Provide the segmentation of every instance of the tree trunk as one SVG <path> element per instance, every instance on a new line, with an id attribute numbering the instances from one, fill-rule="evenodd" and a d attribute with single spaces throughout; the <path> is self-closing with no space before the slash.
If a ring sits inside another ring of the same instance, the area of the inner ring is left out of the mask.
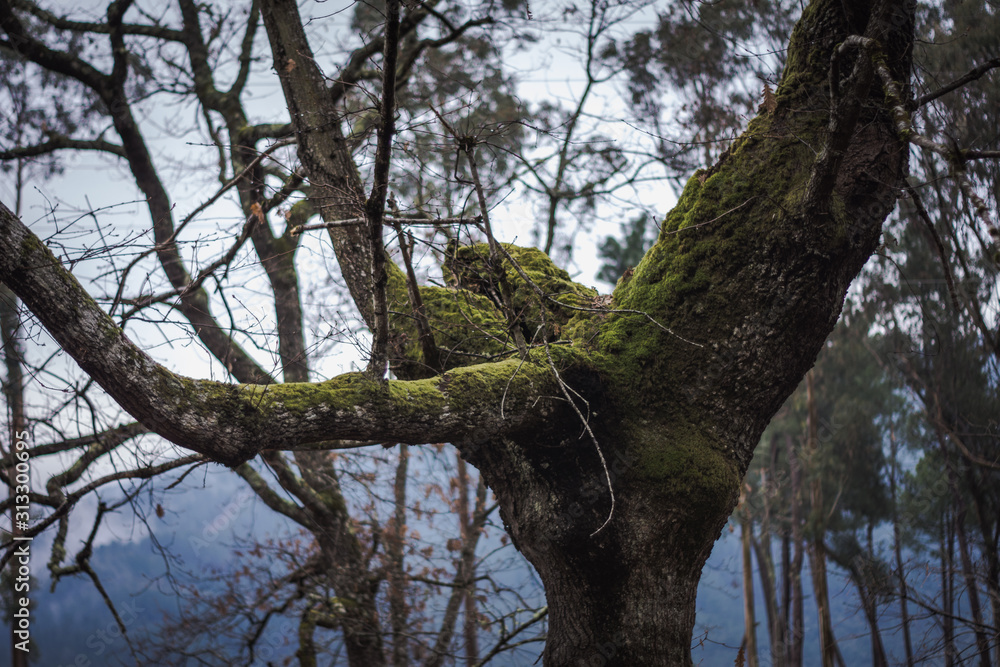
<path id="1" fill-rule="evenodd" d="M 987 489 L 983 488 L 984 482 L 981 477 L 976 475 L 973 466 L 965 466 L 964 475 L 969 492 L 973 500 L 974 513 L 978 521 L 981 538 L 979 549 L 982 557 L 985 561 L 985 570 L 982 575 L 985 583 L 987 595 L 990 601 L 992 622 L 995 633 L 1000 633 L 1000 552 L 998 552 L 998 527 L 991 499 L 995 492 L 994 483 L 991 477 L 986 478 Z M 1000 642 L 993 640 L 993 663 L 1000 666 Z"/>
<path id="2" fill-rule="evenodd" d="M 813 590 L 817 608 L 821 664 L 825 667 L 833 667 L 835 659 L 836 643 L 832 629 L 832 622 L 829 604 L 829 596 L 827 587 L 826 554 L 825 546 L 820 539 L 816 538 L 811 544 L 808 550 L 810 565 L 810 571 L 813 584 Z"/>
<path id="3" fill-rule="evenodd" d="M 877 599 L 869 584 L 871 576 L 868 571 L 870 567 L 868 561 L 873 552 L 869 549 L 867 556 L 858 555 L 853 561 L 847 564 L 851 577 L 857 589 L 863 612 L 870 629 L 871 653 L 873 667 L 888 667 L 888 662 L 878 624 L 878 614 Z"/>
<path id="4" fill-rule="evenodd" d="M 465 660 L 467 667 L 473 667 L 479 663 L 479 626 L 476 593 L 477 588 L 475 575 L 476 565 L 474 558 L 469 558 L 466 564 L 468 582 L 464 594 L 463 604 L 464 608 L 463 629 L 465 648 Z M 460 523 L 460 531 L 463 545 L 472 539 L 474 534 L 478 530 L 474 525 L 474 519 L 469 500 L 469 487 L 470 481 L 469 468 L 463 459 L 457 457 L 456 475 L 459 491 L 457 512 Z M 475 554 L 473 549 L 470 553 Z"/>
<path id="5" fill-rule="evenodd" d="M 790 565 L 788 579 L 791 590 L 791 621 L 787 651 L 789 667 L 802 667 L 803 660 L 804 626 L 804 606 L 802 584 L 802 571 L 804 563 L 804 540 L 802 534 L 802 474 L 801 467 L 791 436 L 786 436 L 786 445 L 789 457 L 792 505 L 791 510 L 791 537 L 794 553 Z"/>
<path id="6" fill-rule="evenodd" d="M 392 631 L 392 667 L 406 667 L 409 663 L 408 636 L 409 629 L 408 624 L 407 581 L 404 557 L 404 548 L 406 543 L 407 523 L 406 487 L 408 476 L 409 451 L 407 445 L 401 444 L 399 448 L 399 456 L 394 483 L 394 513 L 387 532 L 387 569 L 389 614 Z"/>
<path id="7" fill-rule="evenodd" d="M 980 667 L 991 667 L 989 640 L 984 631 L 985 626 L 979 594 L 978 583 L 965 527 L 968 509 L 958 485 L 957 475 L 951 462 L 949 453 L 945 445 L 944 435 L 939 429 L 937 433 L 939 449 L 945 461 L 947 475 L 954 506 L 954 528 L 958 543 L 962 572 L 965 582 L 970 614 L 974 625 L 973 631 L 977 647 Z"/>
<path id="8" fill-rule="evenodd" d="M 744 504 L 745 496 L 745 490 L 740 501 L 744 510 L 740 516 L 742 552 L 743 592 L 745 631 L 745 637 L 744 641 L 746 662 L 747 667 L 758 667 L 759 663 L 756 636 L 755 604 L 753 586 L 753 563 L 751 554 L 752 528 L 752 520 L 749 514 L 749 508 Z"/>
<path id="9" fill-rule="evenodd" d="M 842 87 L 842 97 L 830 104 L 828 68 L 833 50 L 850 34 L 867 34 L 883 43 L 893 76 L 908 80 L 913 7 L 889 2 L 818 0 L 807 8 L 790 44 L 787 69 L 777 90 L 777 107 L 761 114 L 716 165 L 692 178 L 653 249 L 613 293 L 614 310 L 597 318 L 585 313 L 569 317 L 562 331 L 584 330 L 590 349 L 588 361 L 556 364 L 544 350 L 567 404 L 539 430 L 453 441 L 494 490 L 513 542 L 539 571 L 549 602 L 549 636 L 545 651 L 546 666 L 603 660 L 604 664 L 689 664 L 695 597 L 701 570 L 736 500 L 738 487 L 764 426 L 810 365 L 836 320 L 848 285 L 877 244 L 881 222 L 892 207 L 906 157 L 864 56 Z M 300 136 L 300 154 L 314 181 L 338 185 L 341 199 L 325 210 L 350 210 L 357 176 L 340 150 L 338 137 L 314 130 L 334 123 L 309 122 L 306 93 L 319 99 L 325 81 L 292 53 L 306 53 L 275 11 L 288 0 L 270 0 L 262 10 L 293 120 L 310 131 Z M 535 307 L 558 308 L 544 298 Z"/>
<path id="10" fill-rule="evenodd" d="M 944 653 L 944 667 L 954 667 L 958 656 L 954 633 L 954 540 L 953 531 L 954 519 L 952 513 L 947 511 L 942 519 L 941 532 L 941 573 L 942 607 L 944 611 L 942 622 Z"/>
<path id="11" fill-rule="evenodd" d="M 777 587 L 773 557 L 771 551 L 771 516 L 770 495 L 774 477 L 773 472 L 776 468 L 776 460 L 778 451 L 777 442 L 772 442 L 772 459 L 770 469 L 773 473 L 769 478 L 765 471 L 761 471 L 761 484 L 764 514 L 762 520 L 759 540 L 752 540 L 757 559 L 768 624 L 770 654 L 772 667 L 785 667 L 786 620 L 779 606 L 777 596 Z"/>
<path id="12" fill-rule="evenodd" d="M 898 462 L 898 444 L 895 437 L 894 430 L 890 425 L 891 460 L 890 477 L 890 494 L 892 506 L 893 547 L 896 569 L 896 574 L 899 586 L 901 622 L 903 632 L 906 667 L 913 667 L 914 661 L 910 629 L 910 621 L 907 604 L 908 589 L 902 556 L 901 539 L 896 478 Z"/>
<path id="13" fill-rule="evenodd" d="M 823 667 L 833 667 L 836 649 L 833 633 L 827 579 L 827 563 L 825 543 L 825 522 L 826 510 L 823 498 L 822 481 L 818 461 L 818 452 L 819 448 L 817 407 L 814 386 L 814 373 L 811 369 L 806 375 L 807 397 L 807 440 L 806 449 L 810 468 L 810 502 L 811 508 L 809 557 L 814 596 L 817 608 L 821 662 Z"/>

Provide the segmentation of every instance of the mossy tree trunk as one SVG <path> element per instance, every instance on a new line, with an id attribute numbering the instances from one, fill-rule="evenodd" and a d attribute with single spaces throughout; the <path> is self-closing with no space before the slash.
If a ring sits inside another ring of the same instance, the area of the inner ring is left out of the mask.
<path id="1" fill-rule="evenodd" d="M 849 0 L 816 0 L 808 6 L 792 38 L 776 105 L 763 111 L 713 168 L 696 173 L 633 276 L 620 282 L 609 306 L 575 284 L 540 252 L 507 247 L 505 267 L 492 266 L 475 248 L 456 251 L 450 288 L 420 288 L 427 317 L 434 319 L 445 372 L 428 378 L 411 318 L 396 317 L 392 347 L 398 381 L 382 382 L 353 373 L 322 383 L 233 385 L 179 377 L 158 366 L 126 338 L 41 243 L 5 208 L 0 208 L 0 279 L 11 287 L 79 364 L 134 416 L 175 443 L 234 466 L 267 449 L 340 438 L 402 443 L 453 442 L 493 489 L 512 540 L 539 571 L 550 605 L 545 664 L 689 665 L 697 586 L 703 565 L 737 499 L 739 485 L 766 423 L 808 370 L 839 314 L 847 288 L 874 249 L 906 165 L 907 146 L 895 133 L 880 85 L 874 84 L 867 56 L 849 50 L 841 58 L 840 98 L 830 101 L 829 67 L 835 48 L 853 33 L 877 39 L 894 78 L 908 81 L 913 7 L 908 3 Z M 359 178 L 337 123 L 311 122 L 337 111 L 294 15 L 295 3 L 273 0 L 262 4 L 262 15 L 299 141 L 299 151 L 324 217 L 350 216 L 359 205 Z M 369 261 L 362 238 L 348 227 L 333 232 L 335 249 L 360 310 L 370 322 Z M 524 358 L 470 365 L 514 326 L 537 344 Z M 390 311 L 404 312 L 409 298 L 401 271 L 389 266 Z M 498 269 L 512 286 L 516 320 L 490 297 Z"/>

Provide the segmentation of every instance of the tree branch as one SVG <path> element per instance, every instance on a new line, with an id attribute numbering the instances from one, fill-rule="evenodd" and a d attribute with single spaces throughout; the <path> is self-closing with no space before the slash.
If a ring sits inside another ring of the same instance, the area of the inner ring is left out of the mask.
<path id="1" fill-rule="evenodd" d="M 112 28 L 109 24 L 105 23 L 74 21 L 56 15 L 26 0 L 11 0 L 11 4 L 18 9 L 28 12 L 57 29 L 75 32 L 86 32 L 100 34 L 109 34 Z M 124 34 L 146 36 L 169 41 L 183 42 L 183 33 L 177 30 L 157 25 L 122 24 L 121 29 Z"/>
<path id="2" fill-rule="evenodd" d="M 109 153 L 125 158 L 125 152 L 123 147 L 101 139 L 91 140 L 74 139 L 66 136 L 50 134 L 49 141 L 31 146 L 17 147 L 0 152 L 0 160 L 11 160 L 34 157 L 51 153 L 63 149 L 96 151 Z"/>
<path id="3" fill-rule="evenodd" d="M 420 444 L 431 442 L 476 443 L 524 428 L 544 428 L 554 403 L 537 398 L 558 392 L 544 358 L 536 354 L 513 378 L 516 360 L 457 369 L 435 379 L 390 382 L 386 391 L 359 374 L 345 374 L 321 383 L 293 383 L 273 385 L 233 385 L 178 376 L 156 363 L 132 343 L 43 244 L 7 208 L 0 203 L 0 278 L 19 296 L 70 356 L 128 412 L 171 442 L 234 467 L 261 451 L 338 438 L 387 441 Z M 501 399 L 506 403 L 504 420 L 497 415 Z M 575 353 L 567 348 L 563 352 L 571 362 Z"/>
<path id="4" fill-rule="evenodd" d="M 387 0 L 385 7 L 386 19 L 384 33 L 382 94 L 378 135 L 373 172 L 373 183 L 371 193 L 365 206 L 371 255 L 371 290 L 373 301 L 372 347 L 367 372 L 376 380 L 383 380 L 388 367 L 389 316 L 386 290 L 388 281 L 383 233 L 383 223 L 392 150 L 392 141 L 395 130 L 396 96 L 396 66 L 398 53 L 400 0 Z"/>
<path id="5" fill-rule="evenodd" d="M 918 108 L 963 86 L 971 82 L 980 78 L 993 69 L 1000 67 L 1000 57 L 996 57 L 974 68 L 969 72 L 950 83 L 934 91 L 923 95 L 908 105 L 911 110 Z"/>

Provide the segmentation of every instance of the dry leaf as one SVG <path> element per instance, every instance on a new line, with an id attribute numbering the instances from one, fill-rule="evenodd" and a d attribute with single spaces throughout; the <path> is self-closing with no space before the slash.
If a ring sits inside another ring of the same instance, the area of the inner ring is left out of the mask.
<path id="1" fill-rule="evenodd" d="M 286 73 L 291 72 L 295 68 L 296 64 L 295 59 L 289 58 L 284 68 Z"/>
<path id="2" fill-rule="evenodd" d="M 777 106 L 776 96 L 769 85 L 766 82 L 763 91 L 763 96 L 764 98 L 763 105 L 767 111 L 773 113 Z"/>
<path id="3" fill-rule="evenodd" d="M 251 204 L 251 214 L 256 217 L 259 222 L 264 223 L 265 221 L 265 217 L 261 206 L 259 202 L 255 202 Z"/>

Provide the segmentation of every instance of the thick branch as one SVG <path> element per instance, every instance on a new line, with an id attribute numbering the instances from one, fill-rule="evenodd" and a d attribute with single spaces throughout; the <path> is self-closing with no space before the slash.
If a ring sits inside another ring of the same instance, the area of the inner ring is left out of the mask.
<path id="1" fill-rule="evenodd" d="M 344 137 L 340 123 L 341 113 L 327 86 L 327 81 L 314 58 L 303 28 L 297 4 L 294 0 L 262 0 L 262 15 L 274 59 L 274 66 L 279 76 L 298 144 L 298 155 L 310 181 L 309 198 L 325 221 L 351 218 L 363 213 L 365 197 L 360 177 Z M 354 302 L 369 326 L 374 322 L 370 289 L 371 247 L 364 230 L 357 227 L 340 227 L 329 231 L 340 267 Z"/>
<path id="2" fill-rule="evenodd" d="M 602 349 L 615 355 L 608 371 L 622 378 L 623 386 L 615 395 L 627 395 L 627 387 L 641 393 L 649 378 L 666 379 L 665 396 L 685 396 L 685 409 L 698 424 L 717 421 L 707 432 L 711 442 L 733 443 L 737 462 L 744 471 L 765 424 L 809 368 L 839 314 L 847 288 L 877 245 L 882 223 L 894 205 L 908 153 L 867 55 L 855 52 L 859 65 L 844 92 L 832 100 L 828 65 L 849 35 L 864 34 L 882 44 L 882 61 L 906 92 L 913 18 L 900 3 L 848 3 L 833 0 L 813 2 L 794 31 L 774 109 L 762 111 L 715 166 L 692 177 L 675 209 L 668 215 L 655 246 L 614 293 L 614 307 L 646 314 L 688 340 L 715 341 L 704 348 L 695 348 L 661 331 L 639 314 L 608 315 L 598 339 Z M 677 413 L 677 402 L 649 397 L 643 410 L 650 415 Z"/>
<path id="3" fill-rule="evenodd" d="M 387 371 L 388 362 L 389 320 L 387 294 L 388 276 L 386 266 L 386 254 L 383 235 L 383 222 L 388 186 L 393 137 L 395 132 L 396 68 L 398 52 L 400 0 L 387 0 L 385 7 L 386 15 L 381 109 L 373 175 L 374 183 L 365 207 L 371 251 L 371 290 L 373 298 L 373 339 L 368 371 L 375 379 L 381 379 Z"/>
<path id="4" fill-rule="evenodd" d="M 232 385 L 171 374 L 135 346 L 49 251 L 4 205 L 0 207 L 0 279 L 13 289 L 70 356 L 128 412 L 168 440 L 228 465 L 238 465 L 264 449 L 278 449 L 303 443 L 337 438 L 375 440 L 420 444 L 430 442 L 479 443 L 499 435 L 529 428 L 542 429 L 554 403 L 539 396 L 554 396 L 558 389 L 543 359 L 530 359 L 526 364 L 510 361 L 458 369 L 429 380 L 389 383 L 387 391 L 360 374 L 346 374 L 321 383 L 293 383 L 278 385 Z M 505 406 L 503 419 L 498 415 L 501 400 Z"/>

